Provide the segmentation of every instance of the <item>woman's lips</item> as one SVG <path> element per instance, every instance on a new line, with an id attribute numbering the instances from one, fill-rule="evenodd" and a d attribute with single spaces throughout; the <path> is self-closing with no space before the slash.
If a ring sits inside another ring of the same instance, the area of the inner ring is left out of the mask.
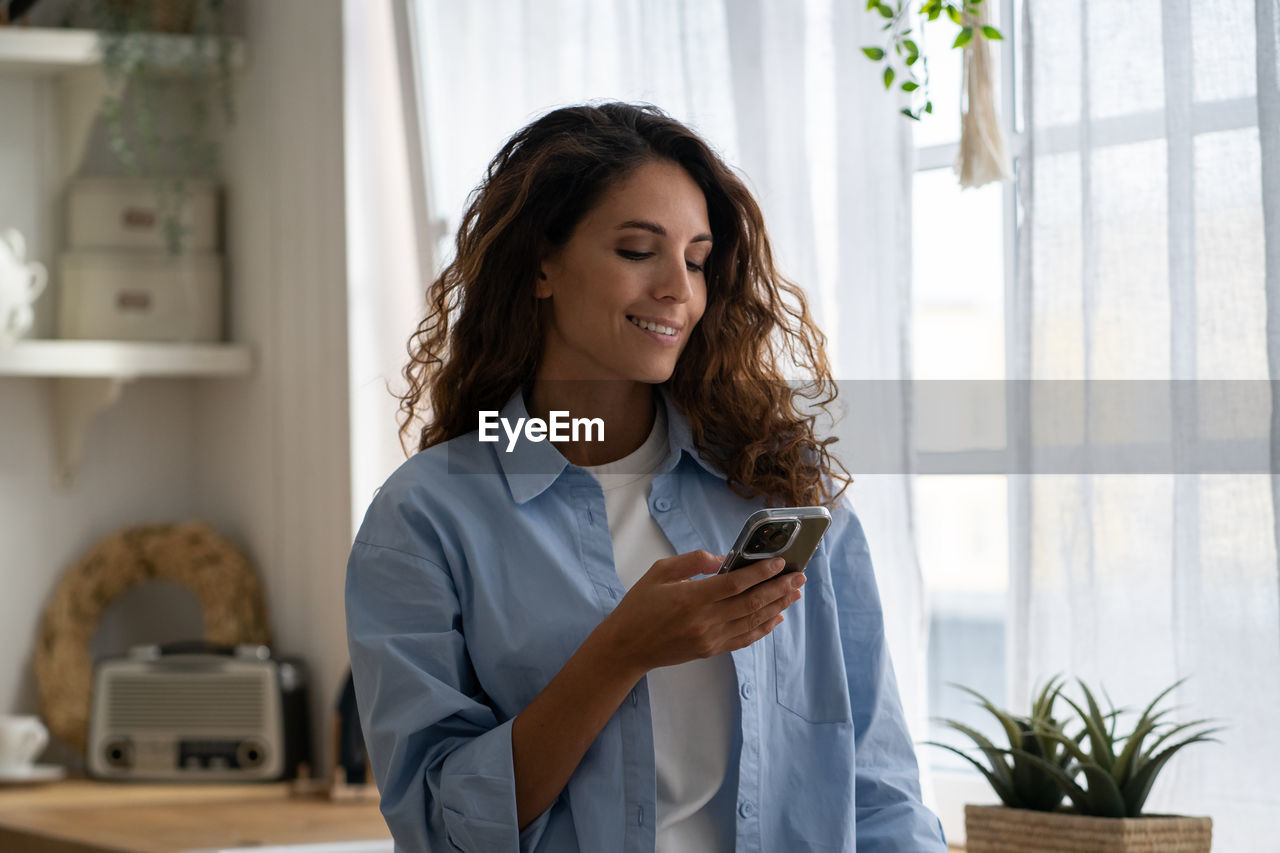
<path id="1" fill-rule="evenodd" d="M 641 327 L 635 320 L 628 316 L 627 320 L 629 325 L 648 337 L 653 340 L 665 346 L 674 346 L 678 344 L 681 336 L 678 329 L 675 334 L 665 334 Z M 656 325 L 656 321 L 648 321 Z M 671 325 L 666 328 L 674 328 Z"/>

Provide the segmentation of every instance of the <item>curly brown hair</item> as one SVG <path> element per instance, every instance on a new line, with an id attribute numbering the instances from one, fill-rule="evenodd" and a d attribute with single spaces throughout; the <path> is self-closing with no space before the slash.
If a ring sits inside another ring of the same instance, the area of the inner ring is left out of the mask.
<path id="1" fill-rule="evenodd" d="M 543 301 L 534 296 L 540 258 L 568 241 L 574 229 L 605 191 L 646 162 L 669 161 L 684 168 L 704 193 L 714 245 L 705 265 L 708 304 L 667 384 L 671 399 L 687 417 L 696 448 L 725 473 L 733 490 L 747 498 L 760 494 L 781 505 L 833 503 L 849 484 L 848 473 L 826 448 L 835 438 L 818 439 L 813 428 L 819 409 L 825 412 L 838 393 L 824 351 L 825 337 L 812 320 L 802 291 L 776 271 L 761 211 L 744 183 L 696 133 L 650 104 L 604 103 L 563 108 L 547 113 L 513 135 L 491 161 L 485 178 L 472 194 L 457 233 L 455 257 L 427 289 L 428 312 L 408 342 L 410 361 L 402 372 L 410 387 L 400 398 L 399 424 L 402 446 L 419 419 L 418 451 L 477 429 L 480 410 L 499 410 L 516 390 L 534 381 L 543 347 Z M 784 356 L 809 381 L 788 384 L 779 363 Z M 810 400 L 814 408 L 803 412 L 800 400 Z"/>

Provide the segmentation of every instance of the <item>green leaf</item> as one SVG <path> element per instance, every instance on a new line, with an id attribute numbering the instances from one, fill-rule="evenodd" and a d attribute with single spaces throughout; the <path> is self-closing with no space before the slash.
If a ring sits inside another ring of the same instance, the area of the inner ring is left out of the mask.
<path id="1" fill-rule="evenodd" d="M 909 118 L 915 121 L 920 121 L 920 117 L 909 109 L 904 108 L 900 110 L 900 113 Z"/>
<path id="2" fill-rule="evenodd" d="M 1146 737 L 1156 728 L 1156 721 L 1144 717 L 1135 729 L 1126 739 L 1124 748 L 1111 769 L 1112 777 L 1117 785 L 1123 786 L 1127 781 L 1131 768 L 1131 762 L 1137 763 L 1134 758 L 1141 755 L 1141 746 Z"/>
<path id="3" fill-rule="evenodd" d="M 910 54 L 905 61 L 906 66 L 913 66 L 917 60 L 918 61 L 920 57 L 919 54 Z"/>
<path id="4" fill-rule="evenodd" d="M 996 28 L 985 24 L 981 29 L 982 33 L 987 39 L 1000 41 L 1004 39 L 1002 35 Z"/>
<path id="5" fill-rule="evenodd" d="M 1085 695 L 1089 708 L 1088 715 L 1068 697 L 1062 697 L 1076 709 L 1089 732 L 1093 762 L 1110 771 L 1115 759 L 1112 743 L 1107 734 L 1107 724 L 1091 692 L 1082 680 L 1076 679 Z"/>
<path id="6" fill-rule="evenodd" d="M 1073 779 L 1074 774 L 1066 772 L 1061 768 L 1037 756 L 1032 755 L 1021 749 L 1014 749 L 1009 751 L 1011 755 L 1025 759 L 1042 770 L 1051 777 L 1074 802 L 1079 798 L 1083 800 L 1086 795 L 1084 790 Z"/>
<path id="7" fill-rule="evenodd" d="M 877 61 L 884 59 L 885 54 L 884 50 L 878 47 L 863 47 L 862 51 L 870 60 Z"/>
<path id="8" fill-rule="evenodd" d="M 953 686 L 977 698 L 982 706 L 1000 721 L 1012 746 L 1016 747 L 1021 745 L 1021 731 L 1011 716 L 995 706 L 984 696 L 978 692 L 962 685 L 952 683 Z M 931 101 L 926 103 L 925 112 L 932 113 L 932 106 Z"/>
<path id="9" fill-rule="evenodd" d="M 932 114 L 933 110 L 933 106 L 931 101 L 927 101 L 924 108 L 924 113 Z"/>
<path id="10" fill-rule="evenodd" d="M 1033 717 L 1051 719 L 1053 703 L 1063 686 L 1056 683 L 1062 677 L 1057 674 L 1047 682 L 1033 703 Z"/>
<path id="11" fill-rule="evenodd" d="M 1143 762 L 1152 760 L 1152 756 L 1156 753 L 1163 744 L 1178 733 L 1192 727 L 1213 721 L 1213 718 L 1206 718 L 1175 726 L 1160 735 L 1150 747 L 1142 758 Z M 1219 727 L 1208 731 L 1222 731 L 1224 727 Z"/>
<path id="12" fill-rule="evenodd" d="M 1006 805 L 1017 808 L 1017 798 L 1011 789 L 998 779 L 984 766 L 971 756 L 956 747 L 938 742 L 926 741 L 925 744 L 942 748 L 957 754 L 971 763 L 985 776 L 995 792 Z"/>
<path id="13" fill-rule="evenodd" d="M 895 73 L 892 67 L 886 67 L 883 76 L 885 89 L 889 89 L 892 85 L 893 81 L 895 77 Z"/>
<path id="14" fill-rule="evenodd" d="M 903 42 L 903 46 L 907 49 L 910 54 L 914 55 L 918 55 L 920 51 L 917 43 L 911 39 L 905 39 Z"/>
<path id="15" fill-rule="evenodd" d="M 1218 742 L 1216 739 L 1206 736 L 1221 730 L 1226 727 L 1220 727 L 1202 732 L 1166 749 L 1135 773 L 1124 791 L 1126 807 L 1131 815 L 1138 816 L 1156 778 L 1163 767 L 1178 750 L 1193 743 L 1208 741 Z"/>
<path id="16" fill-rule="evenodd" d="M 952 48 L 962 48 L 968 44 L 973 39 L 973 31 L 972 27 L 963 27 L 953 43 Z"/>
<path id="17" fill-rule="evenodd" d="M 908 81 L 903 83 L 901 87 L 904 92 L 912 92 L 918 89 L 920 87 L 916 82 Z"/>
<path id="18" fill-rule="evenodd" d="M 895 17 L 895 11 L 886 4 L 882 3 L 877 6 L 877 9 L 882 17 L 891 19 Z"/>
<path id="19" fill-rule="evenodd" d="M 955 24 L 962 25 L 961 15 L 959 10 L 954 4 L 947 4 L 945 8 L 948 15 Z"/>
<path id="20" fill-rule="evenodd" d="M 1043 777 L 1043 773 L 1025 761 L 1018 761 L 1015 758 L 1013 770 L 1014 789 L 1020 793 L 1032 791 L 1037 787 L 1038 780 Z M 1017 743 L 1010 746 L 1020 747 L 1030 754 L 1042 757 L 1039 742 L 1032 734 L 1031 726 L 1025 720 L 1015 720 L 1020 730 L 1020 736 Z"/>
<path id="21" fill-rule="evenodd" d="M 1145 719 L 1167 695 L 1187 680 L 1189 676 L 1185 676 L 1172 684 L 1153 699 L 1144 710 L 1139 720 Z"/>
<path id="22" fill-rule="evenodd" d="M 1013 785 L 1012 772 L 1007 764 L 999 757 L 1003 752 L 981 733 L 968 726 L 950 719 L 940 718 L 935 718 L 937 722 L 942 723 L 968 736 L 988 757 L 991 762 L 993 771 L 1007 784 Z"/>
<path id="23" fill-rule="evenodd" d="M 1046 730 L 1041 732 L 1042 736 L 1046 737 L 1055 742 L 1062 745 L 1065 749 L 1066 754 L 1074 758 L 1079 762 L 1086 763 L 1091 760 L 1079 745 L 1078 741 L 1079 735 L 1075 739 L 1067 737 L 1060 732 L 1050 731 Z"/>
<path id="24" fill-rule="evenodd" d="M 1081 768 L 1089 784 L 1087 795 L 1084 803 L 1073 800 L 1081 812 L 1092 816 L 1121 818 L 1136 816 L 1128 814 L 1125 800 L 1118 785 L 1107 770 L 1094 764 L 1082 764 Z"/>
<path id="25" fill-rule="evenodd" d="M 1118 714 L 1111 717 L 1111 724 L 1109 730 L 1109 736 L 1113 742 L 1115 737 L 1116 726 L 1119 720 Z M 1103 685 L 1101 688 L 1102 692 L 1113 712 L 1115 712 L 1115 703 L 1111 698 Z"/>

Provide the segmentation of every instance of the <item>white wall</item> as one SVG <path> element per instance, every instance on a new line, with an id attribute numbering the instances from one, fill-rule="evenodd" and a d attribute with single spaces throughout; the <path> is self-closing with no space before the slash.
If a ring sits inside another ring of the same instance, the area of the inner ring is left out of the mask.
<path id="1" fill-rule="evenodd" d="M 225 147 L 230 337 L 255 346 L 253 375 L 238 379 L 141 381 L 127 386 L 119 404 L 95 419 L 78 480 L 70 490 L 55 490 L 50 381 L 0 377 L 0 712 L 34 712 L 38 701 L 30 664 L 38 616 L 60 572 L 93 543 L 121 526 L 162 520 L 204 519 L 245 550 L 263 575 L 277 651 L 301 656 L 311 665 L 313 738 L 326 767 L 329 715 L 346 662 L 342 583 L 351 534 L 343 184 L 341 0 L 276 0 L 246 3 L 242 11 L 249 63 L 237 80 L 237 120 Z M 58 130 L 55 87 L 48 79 L 0 77 L 0 225 L 11 223 L 27 232 L 34 255 L 52 268 L 58 247 L 57 165 L 47 150 Z M 39 335 L 52 333 L 51 301 L 41 307 Z"/>
<path id="2" fill-rule="evenodd" d="M 311 666 L 313 739 L 322 750 L 328 747 L 329 715 L 347 660 L 343 598 L 345 563 L 351 542 L 346 317 L 346 259 L 344 247 L 342 21 L 341 0 L 276 0 L 245 4 L 249 64 L 238 93 L 238 123 L 227 150 L 228 243 L 236 295 L 230 320 L 233 338 L 253 342 L 258 351 L 254 375 L 247 381 L 201 385 L 197 402 L 196 441 L 197 510 L 215 526 L 247 544 L 265 579 L 277 651 L 303 656 Z"/>

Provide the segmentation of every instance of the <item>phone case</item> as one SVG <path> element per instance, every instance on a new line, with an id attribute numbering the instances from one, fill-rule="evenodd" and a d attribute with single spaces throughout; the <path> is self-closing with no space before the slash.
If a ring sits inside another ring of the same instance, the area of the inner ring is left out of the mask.
<path id="1" fill-rule="evenodd" d="M 829 511 L 820 506 L 790 507 L 760 510 L 752 514 L 745 523 L 731 550 L 727 554 L 718 573 L 729 572 L 763 559 L 782 557 L 786 562 L 783 572 L 804 571 L 831 522 Z M 789 521 L 797 522 L 793 533 L 789 534 L 785 546 L 779 540 L 765 543 L 763 548 L 760 541 L 752 542 L 757 532 L 768 533 L 767 525 Z"/>

